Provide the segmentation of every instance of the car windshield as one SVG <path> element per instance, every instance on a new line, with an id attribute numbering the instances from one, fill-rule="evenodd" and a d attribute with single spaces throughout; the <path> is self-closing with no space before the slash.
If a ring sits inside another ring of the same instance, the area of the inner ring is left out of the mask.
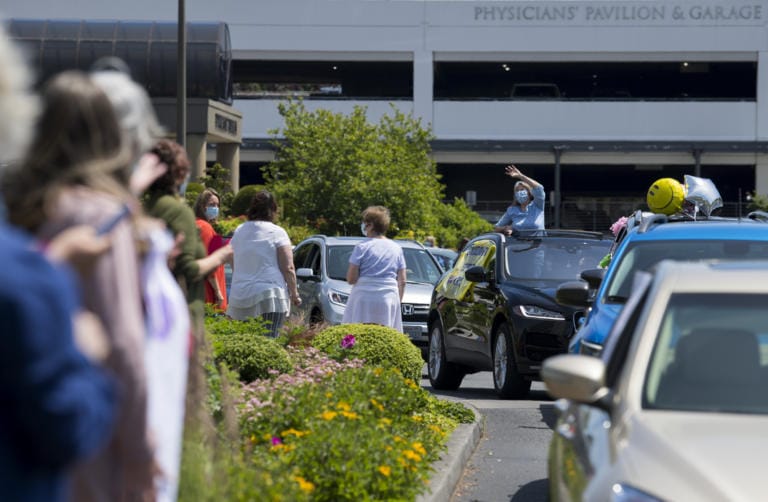
<path id="1" fill-rule="evenodd" d="M 656 409 L 703 411 L 711 412 L 768 414 L 768 394 L 765 389 L 768 381 L 768 308 L 768 294 L 685 293 L 672 295 L 665 312 L 648 368 L 644 390 L 644 407 Z"/>
<path id="2" fill-rule="evenodd" d="M 563 282 L 578 279 L 581 272 L 586 269 L 594 268 L 606 254 L 610 245 L 610 241 L 602 241 L 573 238 L 557 238 L 519 240 L 509 242 L 505 248 L 507 273 L 511 278 L 530 280 L 554 280 Z"/>
<path id="3" fill-rule="evenodd" d="M 674 240 L 636 242 L 630 244 L 620 258 L 605 290 L 604 301 L 611 303 L 625 303 L 631 291 L 632 279 L 636 271 L 641 270 L 646 271 L 663 259 L 690 261 L 706 259 L 724 259 L 739 260 L 762 259 L 768 256 L 768 242 L 751 241 L 719 240 L 712 239 L 708 240 Z"/>
<path id="4" fill-rule="evenodd" d="M 435 284 L 442 275 L 442 271 L 432 257 L 425 249 L 411 248 L 403 248 L 407 271 L 407 282 Z M 354 245 L 338 245 L 334 246 L 328 246 L 327 267 L 328 276 L 332 279 L 345 281 L 349 263 L 349 258 L 354 248 Z"/>

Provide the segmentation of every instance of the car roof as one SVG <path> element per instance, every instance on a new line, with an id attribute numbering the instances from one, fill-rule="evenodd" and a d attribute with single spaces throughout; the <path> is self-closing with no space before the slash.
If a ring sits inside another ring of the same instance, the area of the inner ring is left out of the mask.
<path id="1" fill-rule="evenodd" d="M 701 292 L 714 292 L 721 293 L 758 291 L 768 293 L 768 260 L 704 260 L 692 262 L 680 262 L 672 260 L 664 260 L 656 265 L 656 274 L 663 281 L 668 275 L 674 283 L 672 289 L 677 291 L 681 290 Z"/>
<path id="2" fill-rule="evenodd" d="M 607 233 L 583 230 L 561 229 L 545 229 L 541 230 L 527 230 L 515 231 L 508 237 L 501 233 L 495 232 L 491 232 L 479 235 L 471 240 L 482 238 L 497 238 L 513 240 L 539 239 L 556 238 L 573 238 L 599 240 L 600 241 L 613 240 L 613 236 Z"/>
<path id="3" fill-rule="evenodd" d="M 454 250 L 449 248 L 445 248 L 427 247 L 426 249 L 433 254 L 437 254 L 450 257 L 456 257 L 458 254 L 458 252 Z"/>
<path id="4" fill-rule="evenodd" d="M 308 239 L 316 238 L 325 241 L 326 245 L 354 245 L 367 239 L 369 237 L 359 236 L 330 236 L 317 234 L 319 235 L 311 235 Z M 423 245 L 414 240 L 406 239 L 391 239 L 403 248 L 426 249 Z"/>
<path id="5" fill-rule="evenodd" d="M 652 240 L 713 239 L 711 238 L 725 239 L 768 240 L 768 224 L 751 220 L 734 221 L 711 220 L 703 220 L 701 221 L 691 221 L 669 224 L 653 225 L 644 230 L 642 225 L 634 228 L 628 233 L 626 239 L 633 241 Z"/>

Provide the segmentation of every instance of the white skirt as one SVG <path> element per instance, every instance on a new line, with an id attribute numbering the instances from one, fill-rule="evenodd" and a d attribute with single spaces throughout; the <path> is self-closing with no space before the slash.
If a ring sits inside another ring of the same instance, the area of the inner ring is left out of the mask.
<path id="1" fill-rule="evenodd" d="M 403 332 L 400 300 L 397 282 L 395 279 L 385 279 L 365 277 L 360 277 L 351 291 L 341 323 L 372 323 L 387 326 Z"/>

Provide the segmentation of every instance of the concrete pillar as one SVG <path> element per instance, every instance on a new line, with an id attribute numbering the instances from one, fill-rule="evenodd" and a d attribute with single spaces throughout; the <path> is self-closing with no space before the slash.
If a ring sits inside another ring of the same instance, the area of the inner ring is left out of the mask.
<path id="1" fill-rule="evenodd" d="M 239 189 L 239 184 L 240 172 L 239 168 L 240 152 L 240 144 L 236 143 L 218 143 L 216 147 L 217 157 L 217 162 L 226 168 L 230 169 L 230 179 L 232 190 L 236 193 Z"/>
<path id="2" fill-rule="evenodd" d="M 763 51 L 758 53 L 757 75 L 756 102 L 756 137 L 757 141 L 764 141 L 768 140 L 768 52 Z"/>
<path id="3" fill-rule="evenodd" d="M 190 162 L 191 180 L 197 180 L 206 173 L 206 152 L 207 146 L 206 137 L 203 135 L 195 135 L 189 134 L 187 137 L 186 149 Z"/>
<path id="4" fill-rule="evenodd" d="M 768 195 L 768 157 L 763 155 L 759 155 L 755 167 L 755 192 L 759 195 Z"/>
<path id="5" fill-rule="evenodd" d="M 433 56 L 431 52 L 424 50 L 419 50 L 414 53 L 414 62 L 413 87 L 414 91 L 413 102 L 413 114 L 414 118 L 420 118 L 424 127 L 432 126 L 433 120 Z"/>

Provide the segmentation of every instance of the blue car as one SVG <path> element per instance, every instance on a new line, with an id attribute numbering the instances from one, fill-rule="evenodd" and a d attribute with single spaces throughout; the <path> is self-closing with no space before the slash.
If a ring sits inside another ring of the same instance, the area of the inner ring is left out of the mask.
<path id="1" fill-rule="evenodd" d="M 565 283 L 559 287 L 556 296 L 558 302 L 573 306 L 581 306 L 587 309 L 587 313 L 569 344 L 569 352 L 593 355 L 599 355 L 605 343 L 605 339 L 629 296 L 635 271 L 648 270 L 663 259 L 690 261 L 705 259 L 751 260 L 768 259 L 768 226 L 763 219 L 757 217 L 676 221 L 663 215 L 646 213 L 638 214 L 630 220 L 625 236 L 620 236 L 611 261 L 607 269 L 588 270 L 582 273 L 583 281 Z"/>

